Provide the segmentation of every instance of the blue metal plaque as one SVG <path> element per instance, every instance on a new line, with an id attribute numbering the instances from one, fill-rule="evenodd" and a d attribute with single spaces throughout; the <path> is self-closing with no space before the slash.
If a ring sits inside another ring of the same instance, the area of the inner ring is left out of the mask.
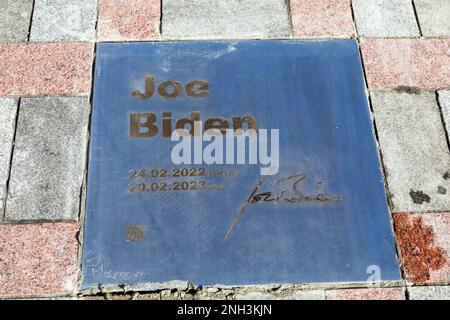
<path id="1" fill-rule="evenodd" d="M 306 283 L 400 279 L 388 209 L 357 44 L 354 40 L 321 41 L 174 42 L 98 44 L 96 61 L 83 258 L 83 288 L 103 284 L 123 284 L 160 283 L 172 280 L 189 280 L 199 285 L 235 285 L 281 283 Z M 205 132 L 212 133 L 209 139 L 204 140 Z"/>

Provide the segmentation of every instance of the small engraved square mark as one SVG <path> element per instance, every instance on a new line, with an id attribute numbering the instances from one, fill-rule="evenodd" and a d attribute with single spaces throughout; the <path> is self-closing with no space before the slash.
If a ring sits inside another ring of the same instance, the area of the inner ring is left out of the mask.
<path id="1" fill-rule="evenodd" d="M 127 241 L 143 241 L 144 239 L 145 226 L 143 225 L 127 225 L 126 238 Z"/>

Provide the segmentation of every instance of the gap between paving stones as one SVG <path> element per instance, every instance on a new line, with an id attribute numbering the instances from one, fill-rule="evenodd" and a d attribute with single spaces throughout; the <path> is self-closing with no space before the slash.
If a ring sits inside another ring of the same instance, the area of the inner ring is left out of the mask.
<path id="1" fill-rule="evenodd" d="M 14 153 L 14 149 L 16 136 L 17 128 L 18 117 L 20 104 L 21 99 L 19 98 L 15 101 L 16 107 L 14 121 L 13 133 L 12 138 L 10 150 L 10 154 L 8 166 L 8 170 L 6 183 L 5 188 L 5 197 L 2 204 L 2 209 L 0 223 L 3 223 L 5 220 L 6 209 L 6 205 L 8 197 L 9 185 L 11 176 L 12 164 L 11 166 Z"/>
<path id="2" fill-rule="evenodd" d="M 33 17 L 35 5 L 35 1 L 37 0 L 33 0 L 32 5 L 30 17 L 29 24 L 28 32 L 27 37 L 27 42 L 30 42 L 31 30 Z"/>
<path id="3" fill-rule="evenodd" d="M 405 288 L 405 284 L 402 279 L 397 281 L 387 281 L 378 283 L 375 285 L 369 285 L 365 282 L 358 282 L 348 283 L 344 282 L 336 283 L 293 284 L 270 284 L 262 285 L 232 286 L 222 285 L 218 284 L 214 286 L 198 286 L 189 281 L 171 281 L 161 284 L 143 284 L 136 286 L 131 286 L 126 284 L 115 286 L 106 286 L 100 285 L 96 288 L 80 290 L 79 297 L 101 296 L 114 294 L 121 295 L 133 293 L 146 294 L 156 294 L 164 292 L 181 293 L 189 293 L 196 294 L 200 296 L 207 295 L 213 292 L 226 292 L 232 295 L 236 294 L 257 293 L 269 293 L 282 296 L 291 295 L 297 293 L 307 293 L 313 291 L 321 291 L 345 289 L 378 289 Z"/>
<path id="4" fill-rule="evenodd" d="M 89 100 L 90 110 L 88 118 L 87 131 L 86 143 L 85 166 L 81 188 L 80 193 L 80 204 L 79 206 L 80 210 L 79 214 L 80 228 L 78 235 L 77 240 L 79 244 L 79 248 L 77 260 L 78 272 L 77 284 L 77 288 L 80 288 L 82 283 L 82 260 L 83 254 L 84 232 L 86 212 L 87 188 L 88 175 L 89 163 L 89 157 L 91 138 L 92 112 L 93 114 L 93 95 L 95 78 L 97 45 L 94 46 L 93 59 L 91 69 L 91 91 L 89 95 Z"/>
<path id="5" fill-rule="evenodd" d="M 421 28 L 419 19 L 416 7 L 414 0 L 411 0 L 412 5 L 414 13 L 414 14 L 418 28 L 420 38 L 421 37 L 423 37 L 423 35 L 422 28 Z"/>
<path id="6" fill-rule="evenodd" d="M 290 32 L 290 36 L 293 37 L 294 35 L 294 31 L 292 15 L 291 4 L 291 0 L 285 0 L 286 5 L 288 13 L 289 27 Z M 161 0 L 161 2 L 163 1 L 165 0 Z"/>
<path id="7" fill-rule="evenodd" d="M 442 125 L 444 129 L 446 140 L 447 138 L 447 145 L 450 152 L 450 133 L 448 132 L 448 128 L 450 128 L 450 123 L 446 123 L 446 120 L 444 115 L 443 106 L 440 101 L 439 90 L 437 90 L 436 92 L 435 90 L 436 103 L 437 103 L 441 118 Z M 447 119 L 447 121 L 450 121 L 450 119 Z M 450 193 L 450 190 L 447 191 Z M 450 167 L 449 170 L 450 172 Z"/>

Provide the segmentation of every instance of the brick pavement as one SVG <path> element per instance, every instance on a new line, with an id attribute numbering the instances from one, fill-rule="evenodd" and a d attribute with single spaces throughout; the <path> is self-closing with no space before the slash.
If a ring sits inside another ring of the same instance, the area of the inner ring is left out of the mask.
<path id="1" fill-rule="evenodd" d="M 81 226 L 83 222 L 83 193 L 85 182 L 93 62 L 96 43 L 104 41 L 151 41 L 209 39 L 303 39 L 356 38 L 359 43 L 386 181 L 386 192 L 389 199 L 404 277 L 403 282 L 383 283 L 377 288 L 364 288 L 367 284 L 333 284 L 304 287 L 293 284 L 276 289 L 232 289 L 202 288 L 141 294 L 141 298 L 155 299 L 214 298 L 258 299 L 262 298 L 317 299 L 450 299 L 449 278 L 450 161 L 449 152 L 450 98 L 450 3 L 446 0 L 339 0 L 314 2 L 304 0 L 230 1 L 217 3 L 211 0 L 188 1 L 94 0 L 73 1 L 53 0 L 2 0 L 0 6 L 0 211 L 0 297 L 54 297 L 79 296 Z"/>

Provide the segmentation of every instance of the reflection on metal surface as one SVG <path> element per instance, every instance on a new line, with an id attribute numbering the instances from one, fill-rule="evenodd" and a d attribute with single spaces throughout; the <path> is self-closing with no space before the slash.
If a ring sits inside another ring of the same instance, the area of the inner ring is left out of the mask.
<path id="1" fill-rule="evenodd" d="M 358 47 L 355 40 L 313 41 L 222 41 L 123 43 L 101 43 L 97 44 L 83 257 L 83 288 L 120 284 L 162 283 L 173 280 L 188 280 L 200 285 L 243 285 L 277 283 L 351 282 L 366 281 L 368 266 L 379 266 L 381 280 L 396 280 L 400 278 L 385 192 L 365 89 Z M 216 136 L 205 136 L 208 129 L 215 130 Z M 183 133 L 173 140 L 174 131 Z"/>

